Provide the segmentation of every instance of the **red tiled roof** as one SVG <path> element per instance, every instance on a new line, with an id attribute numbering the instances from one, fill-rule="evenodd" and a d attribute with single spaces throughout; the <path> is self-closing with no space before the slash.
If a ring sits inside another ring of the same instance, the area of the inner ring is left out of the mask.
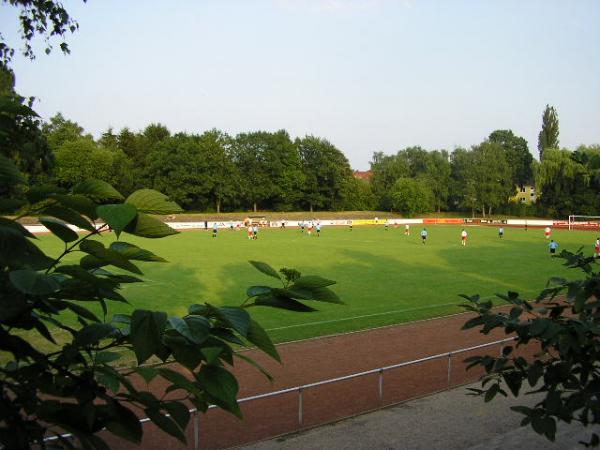
<path id="1" fill-rule="evenodd" d="M 373 174 L 371 170 L 365 171 L 361 171 L 355 170 L 354 173 L 354 177 L 357 178 L 365 180 L 369 180 L 372 176 Z"/>

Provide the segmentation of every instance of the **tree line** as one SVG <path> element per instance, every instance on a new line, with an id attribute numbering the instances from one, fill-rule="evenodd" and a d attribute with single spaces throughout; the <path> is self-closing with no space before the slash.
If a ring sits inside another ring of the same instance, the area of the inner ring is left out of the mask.
<path id="1" fill-rule="evenodd" d="M 46 122 L 42 121 L 31 108 L 32 99 L 25 99 L 14 92 L 14 79 L 9 71 L 0 73 L 0 113 L 5 131 L 0 136 L 1 152 L 18 164 L 19 169 L 28 176 L 30 186 L 47 186 L 67 190 L 81 181 L 94 178 L 108 182 L 127 195 L 143 187 L 152 188 L 164 193 L 187 210 L 200 211 L 272 210 L 279 211 L 302 210 L 385 210 L 410 215 L 432 212 L 457 211 L 484 216 L 495 213 L 561 216 L 572 214 L 600 214 L 600 145 L 580 146 L 574 151 L 559 148 L 558 141 L 558 120 L 555 109 L 548 106 L 544 113 L 538 146 L 541 162 L 534 161 L 525 139 L 508 130 L 495 130 L 481 143 L 468 148 L 429 151 L 417 146 L 405 148 L 394 154 L 374 153 L 370 164 L 371 176 L 369 180 L 357 179 L 344 153 L 325 138 L 312 136 L 293 139 L 286 130 L 246 132 L 233 136 L 215 129 L 201 133 L 172 133 L 163 124 L 151 124 L 137 132 L 125 127 L 116 133 L 111 127 L 96 140 L 79 125 L 58 113 Z M 519 186 L 534 185 L 541 194 L 536 205 L 515 204 L 511 200 Z M 0 206 L 5 212 L 17 208 L 25 193 L 14 191 Z"/>

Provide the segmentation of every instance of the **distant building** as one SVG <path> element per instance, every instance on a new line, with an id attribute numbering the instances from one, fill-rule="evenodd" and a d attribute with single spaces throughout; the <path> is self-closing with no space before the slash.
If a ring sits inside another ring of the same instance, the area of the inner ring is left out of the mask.
<path id="1" fill-rule="evenodd" d="M 524 186 L 517 186 L 517 191 L 515 195 L 510 198 L 510 202 L 526 204 L 528 205 L 536 203 L 537 198 L 537 194 L 534 186 L 526 185 Z"/>
<path id="2" fill-rule="evenodd" d="M 355 170 L 353 174 L 355 178 L 362 179 L 360 180 L 370 181 L 371 177 L 372 177 L 373 173 L 371 170 L 363 171 Z"/>

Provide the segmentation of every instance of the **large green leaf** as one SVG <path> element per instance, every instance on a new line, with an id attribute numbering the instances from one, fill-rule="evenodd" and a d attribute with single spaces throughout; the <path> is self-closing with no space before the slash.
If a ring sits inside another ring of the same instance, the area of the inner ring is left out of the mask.
<path id="1" fill-rule="evenodd" d="M 320 288 L 335 284 L 337 282 L 330 280 L 326 279 L 319 276 L 311 275 L 306 276 L 302 276 L 294 281 L 293 287 L 305 288 L 310 289 Z"/>
<path id="2" fill-rule="evenodd" d="M 164 409 L 169 413 L 171 417 L 179 426 L 184 431 L 186 427 L 189 422 L 190 416 L 188 408 L 182 403 L 176 401 L 164 402 L 163 405 Z"/>
<path id="3" fill-rule="evenodd" d="M 76 241 L 78 237 L 77 233 L 70 228 L 69 228 L 67 224 L 61 220 L 50 217 L 43 217 L 38 220 L 43 225 L 61 240 L 66 243 Z"/>
<path id="4" fill-rule="evenodd" d="M 91 179 L 80 183 L 72 189 L 73 194 L 80 194 L 101 202 L 111 200 L 123 200 L 123 196 L 107 182 L 95 179 Z"/>
<path id="5" fill-rule="evenodd" d="M 264 295 L 257 297 L 254 301 L 254 305 L 259 306 L 265 306 L 289 310 L 299 312 L 311 312 L 316 311 L 315 309 L 287 296 L 284 290 L 280 289 L 281 290 L 275 290 L 273 295 Z M 278 291 L 283 295 L 277 295 L 276 291 Z"/>
<path id="6" fill-rule="evenodd" d="M 148 250 L 141 248 L 129 243 L 120 241 L 116 241 L 110 244 L 109 248 L 119 253 L 129 260 L 148 261 L 162 262 L 166 262 L 165 259 L 154 254 Z"/>
<path id="7" fill-rule="evenodd" d="M 56 292 L 59 288 L 59 284 L 53 276 L 30 269 L 22 269 L 10 272 L 9 277 L 12 284 L 20 291 L 26 294 L 44 296 Z"/>
<path id="8" fill-rule="evenodd" d="M 102 243 L 92 240 L 84 240 L 79 246 L 80 250 L 106 263 L 134 273 L 141 274 L 141 270 L 127 259 L 119 253 L 109 249 L 106 249 Z"/>
<path id="9" fill-rule="evenodd" d="M 222 367 L 210 365 L 204 365 L 197 376 L 197 380 L 210 395 L 218 399 L 224 403 L 230 405 L 235 403 L 239 388 L 238 383 L 234 375 Z"/>
<path id="10" fill-rule="evenodd" d="M 16 165 L 10 160 L 4 156 L 0 154 L 0 186 L 10 187 L 25 183 L 25 179 L 18 169 Z"/>
<path id="11" fill-rule="evenodd" d="M 250 260 L 249 263 L 253 265 L 256 269 L 265 274 L 272 277 L 280 280 L 281 278 L 279 274 L 269 265 L 263 262 L 255 261 Z"/>
<path id="12" fill-rule="evenodd" d="M 67 223 L 89 231 L 95 231 L 95 227 L 86 219 L 77 212 L 71 209 L 56 205 L 52 205 L 47 207 L 42 210 L 42 214 L 52 216 L 62 220 Z"/>
<path id="13" fill-rule="evenodd" d="M 74 344 L 75 346 L 82 347 L 90 345 L 97 343 L 111 334 L 116 330 L 111 324 L 105 323 L 94 323 L 84 327 L 79 331 L 75 337 Z"/>
<path id="14" fill-rule="evenodd" d="M 248 333 L 246 337 L 248 341 L 255 345 L 260 349 L 277 361 L 282 362 L 276 348 L 272 342 L 270 338 L 264 329 L 255 321 L 251 319 L 249 328 Z"/>
<path id="15" fill-rule="evenodd" d="M 162 334 L 165 328 L 167 321 L 167 317 L 166 313 L 143 310 L 137 310 L 132 314 L 131 321 L 131 339 L 136 356 L 139 364 L 144 362 L 154 354 L 164 361 L 168 355 L 168 351 L 162 342 Z"/>
<path id="16" fill-rule="evenodd" d="M 143 433 L 142 425 L 140 422 L 138 417 L 131 411 L 117 401 L 110 402 L 109 410 L 111 419 L 106 422 L 105 426 L 110 432 L 133 443 L 140 444 Z"/>
<path id="17" fill-rule="evenodd" d="M 243 336 L 246 337 L 250 326 L 250 316 L 247 311 L 241 308 L 237 307 L 222 307 L 217 309 L 220 317 L 225 319 L 235 330 Z"/>
<path id="18" fill-rule="evenodd" d="M 70 195 L 60 194 L 51 194 L 49 197 L 57 201 L 63 206 L 71 209 L 77 211 L 77 212 L 86 216 L 92 220 L 94 220 L 98 217 L 96 211 L 96 204 L 91 200 L 89 198 L 82 195 L 68 194 Z"/>
<path id="19" fill-rule="evenodd" d="M 186 442 L 186 438 L 184 433 L 180 426 L 171 418 L 167 416 L 161 412 L 157 409 L 152 408 L 148 408 L 144 411 L 154 424 L 167 433 L 176 438 L 180 441 L 185 444 Z"/>
<path id="20" fill-rule="evenodd" d="M 177 231 L 159 220 L 138 211 L 137 217 L 123 230 L 134 235 L 149 238 L 160 238 L 179 233 Z"/>
<path id="21" fill-rule="evenodd" d="M 135 207 L 129 204 L 110 204 L 98 206 L 96 210 L 99 217 L 103 219 L 115 232 L 118 237 L 121 233 L 130 222 L 136 217 L 137 211 Z"/>
<path id="22" fill-rule="evenodd" d="M 174 202 L 170 201 L 166 195 L 152 189 L 140 189 L 131 194 L 125 201 L 128 204 L 134 205 L 138 211 L 140 211 L 151 214 L 172 214 L 181 212 L 183 210 Z"/>

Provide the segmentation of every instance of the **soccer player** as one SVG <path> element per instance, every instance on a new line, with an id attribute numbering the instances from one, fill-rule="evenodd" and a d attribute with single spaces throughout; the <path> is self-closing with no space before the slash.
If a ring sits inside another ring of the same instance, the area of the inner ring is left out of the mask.
<path id="1" fill-rule="evenodd" d="M 310 222 L 309 223 L 307 229 L 308 236 L 311 236 L 312 235 L 313 225 L 312 221 Z"/>
<path id="2" fill-rule="evenodd" d="M 498 232 L 498 234 L 499 238 L 503 238 L 504 234 L 504 229 L 503 227 L 499 227 Z"/>
<path id="3" fill-rule="evenodd" d="M 410 234 L 410 226 L 408 223 L 406 224 L 405 225 L 404 235 L 409 236 Z"/>
<path id="4" fill-rule="evenodd" d="M 257 240 L 258 238 L 258 225 L 255 224 L 252 229 L 253 235 L 253 240 Z"/>
<path id="5" fill-rule="evenodd" d="M 556 253 L 556 249 L 558 248 L 559 244 L 553 240 L 551 240 L 550 244 L 549 242 L 550 254 L 552 255 Z"/>
<path id="6" fill-rule="evenodd" d="M 385 230 L 387 231 L 389 226 L 389 219 L 386 219 L 384 225 Z"/>
<path id="7" fill-rule="evenodd" d="M 461 244 L 462 246 L 466 246 L 467 238 L 468 235 L 465 229 L 462 229 L 461 236 Z"/>
<path id="8" fill-rule="evenodd" d="M 594 245 L 595 250 L 595 254 L 594 257 L 596 258 L 600 258 L 600 238 L 599 236 L 595 242 L 595 247 Z"/>
<path id="9" fill-rule="evenodd" d="M 552 231 L 550 227 L 548 225 L 544 230 L 546 240 L 547 239 L 549 239 L 551 235 Z"/>
<path id="10" fill-rule="evenodd" d="M 247 230 L 248 236 L 248 240 L 253 240 L 253 227 L 250 225 L 248 225 Z"/>
<path id="11" fill-rule="evenodd" d="M 316 228 L 317 237 L 320 237 L 321 226 L 319 221 L 318 223 L 317 221 Z"/>
<path id="12" fill-rule="evenodd" d="M 353 228 L 353 221 L 351 220 L 348 221 L 349 229 L 351 232 Z"/>
<path id="13" fill-rule="evenodd" d="M 299 225 L 300 225 L 301 231 L 303 234 L 305 225 L 304 221 L 301 221 Z"/>
<path id="14" fill-rule="evenodd" d="M 428 234 L 427 230 L 424 227 L 420 234 L 422 240 L 422 244 L 425 245 Z"/>
<path id="15" fill-rule="evenodd" d="M 217 221 L 213 223 L 212 232 L 212 236 L 213 238 L 217 237 L 218 227 Z"/>

